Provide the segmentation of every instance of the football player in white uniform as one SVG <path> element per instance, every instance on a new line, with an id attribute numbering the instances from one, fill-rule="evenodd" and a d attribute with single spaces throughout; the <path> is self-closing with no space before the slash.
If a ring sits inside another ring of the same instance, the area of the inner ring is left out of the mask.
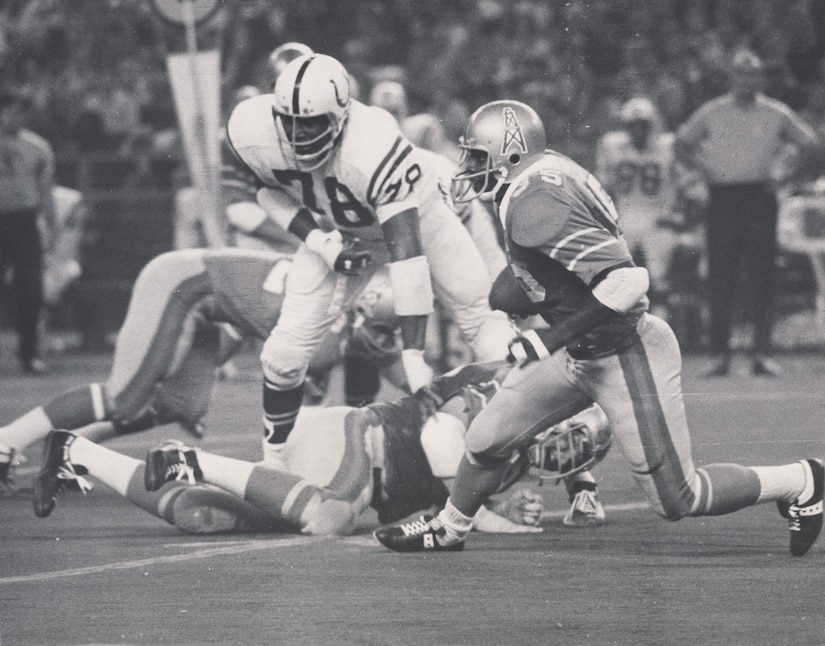
<path id="1" fill-rule="evenodd" d="M 173 440 L 149 451 L 146 463 L 103 447 L 64 430 L 52 431 L 47 438 L 41 470 L 35 479 L 33 503 L 37 517 L 51 515 L 63 485 L 73 480 L 85 492 L 89 485 L 83 475 L 91 475 L 152 514 L 190 533 L 287 530 L 319 535 L 350 534 L 369 506 L 378 512 L 379 522 L 392 522 L 445 501 L 448 492 L 444 481 L 453 477 L 464 448 L 463 436 L 470 418 L 479 412 L 496 388 L 502 364 L 472 364 L 435 379 L 432 387 L 445 402 L 434 416 L 427 416 L 418 395 L 408 395 L 393 402 L 373 404 L 364 408 L 340 407 L 304 408 L 287 442 L 286 469 L 278 469 L 270 462 L 249 462 L 192 449 Z M 541 498 L 529 489 L 520 488 L 496 507 L 502 516 L 485 508 L 474 519 L 475 530 L 501 532 L 537 532 L 542 509 Z M 530 464 L 521 456 L 515 456 L 506 487 L 518 481 Z"/>
<path id="2" fill-rule="evenodd" d="M 423 355 L 427 318 L 433 308 L 433 292 L 453 317 L 479 361 L 497 360 L 506 356 L 506 343 L 513 333 L 506 316 L 491 311 L 486 299 L 492 284 L 480 254 L 439 188 L 439 178 L 417 149 L 405 139 L 388 113 L 351 99 L 349 75 L 335 58 L 316 54 L 292 60 L 277 79 L 275 91 L 238 104 L 227 123 L 228 138 L 239 158 L 252 170 L 260 184 L 258 200 L 274 221 L 303 241 L 294 258 L 281 317 L 263 349 L 265 431 L 275 460 L 300 411 L 306 369 L 318 343 L 346 305 L 361 291 L 375 268 L 388 264 L 396 313 L 400 316 L 404 369 L 411 392 L 427 387 L 433 375 Z"/>
<path id="3" fill-rule="evenodd" d="M 665 223 L 672 221 L 677 205 L 677 174 L 673 149 L 674 134 L 661 131 L 661 119 L 653 103 L 645 97 L 635 97 L 625 103 L 620 110 L 622 129 L 606 133 L 598 140 L 594 174 L 613 198 L 620 214 L 620 227 L 636 263 L 645 267 L 650 277 L 652 301 L 665 292 L 668 265 L 675 242 L 674 230 Z"/>

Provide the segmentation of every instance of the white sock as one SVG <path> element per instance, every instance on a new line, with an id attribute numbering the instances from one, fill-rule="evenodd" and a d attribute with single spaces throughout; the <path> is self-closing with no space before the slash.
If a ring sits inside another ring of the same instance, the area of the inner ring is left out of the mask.
<path id="1" fill-rule="evenodd" d="M 129 484 L 137 470 L 144 470 L 144 462 L 108 449 L 82 437 L 77 437 L 71 444 L 69 448 L 69 458 L 73 464 L 86 467 L 91 475 L 124 496 L 126 496 Z"/>
<path id="2" fill-rule="evenodd" d="M 245 461 L 204 452 L 197 452 L 198 462 L 204 475 L 204 481 L 208 483 L 219 487 L 242 498 L 245 496 L 247 486 L 252 472 L 257 464 Z"/>
<path id="3" fill-rule="evenodd" d="M 443 546 L 447 546 L 458 542 L 464 540 L 472 529 L 472 518 L 464 514 L 453 505 L 450 499 L 448 499 L 443 510 L 438 515 L 438 519 L 444 527 L 446 532 L 445 537 L 437 537 L 438 542 Z"/>
<path id="4" fill-rule="evenodd" d="M 798 498 L 805 502 L 813 494 L 813 478 L 806 460 L 794 463 L 780 466 L 756 467 L 750 467 L 758 476 L 760 483 L 760 493 L 756 503 L 781 500 L 787 502 L 792 502 Z"/>
<path id="5" fill-rule="evenodd" d="M 44 439 L 53 426 L 42 407 L 37 407 L 18 418 L 6 426 L 0 428 L 0 441 L 18 451 L 22 451 L 29 445 Z"/>

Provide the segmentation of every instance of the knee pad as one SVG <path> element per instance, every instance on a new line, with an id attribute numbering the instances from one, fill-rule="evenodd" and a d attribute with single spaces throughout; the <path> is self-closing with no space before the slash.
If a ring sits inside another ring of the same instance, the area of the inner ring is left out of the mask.
<path id="1" fill-rule="evenodd" d="M 296 387 L 304 381 L 311 361 L 311 353 L 298 349 L 290 347 L 284 342 L 274 336 L 270 336 L 264 344 L 260 357 L 264 374 L 269 381 L 279 389 L 286 390 Z"/>

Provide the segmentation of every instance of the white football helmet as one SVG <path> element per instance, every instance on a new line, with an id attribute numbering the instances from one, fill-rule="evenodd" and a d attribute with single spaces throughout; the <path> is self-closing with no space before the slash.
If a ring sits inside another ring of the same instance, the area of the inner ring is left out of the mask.
<path id="1" fill-rule="evenodd" d="M 460 170 L 453 178 L 452 192 L 456 202 L 465 202 L 475 199 L 484 193 L 496 193 L 503 184 L 513 180 L 517 174 L 542 156 L 546 147 L 546 138 L 544 126 L 538 114 L 526 104 L 510 100 L 501 100 L 488 103 L 480 107 L 470 116 L 459 144 L 461 155 L 459 162 Z"/>
<path id="2" fill-rule="evenodd" d="M 531 465 L 539 470 L 538 476 L 540 483 L 558 481 L 590 468 L 605 457 L 612 443 L 612 432 L 607 418 L 603 410 L 595 404 L 570 418 L 549 428 L 537 436 L 527 453 Z"/>
<path id="3" fill-rule="evenodd" d="M 296 42 L 286 42 L 281 45 L 271 52 L 268 58 L 268 65 L 270 76 L 273 86 L 277 79 L 289 63 L 299 57 L 314 54 L 313 50 L 308 46 L 302 43 Z"/>
<path id="4" fill-rule="evenodd" d="M 275 85 L 273 113 L 281 141 L 287 143 L 298 168 L 307 171 L 317 168 L 326 161 L 336 146 L 347 119 L 351 100 L 349 75 L 341 63 L 331 56 L 317 54 L 302 56 L 289 63 L 280 75 Z"/>

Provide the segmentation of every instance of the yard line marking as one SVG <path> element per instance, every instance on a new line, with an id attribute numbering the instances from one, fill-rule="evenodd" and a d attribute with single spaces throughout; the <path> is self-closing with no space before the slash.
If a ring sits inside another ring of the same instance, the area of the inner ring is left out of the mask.
<path id="1" fill-rule="evenodd" d="M 329 541 L 330 537 L 294 537 L 296 538 L 265 540 L 241 543 L 201 550 L 191 553 L 175 555 L 154 557 L 136 560 L 111 563 L 94 566 L 36 574 L 5 577 L 0 577 L 0 585 L 14 583 L 47 581 L 62 578 L 159 565 L 166 563 L 177 563 L 185 561 L 232 554 L 240 554 L 249 552 Z"/>

